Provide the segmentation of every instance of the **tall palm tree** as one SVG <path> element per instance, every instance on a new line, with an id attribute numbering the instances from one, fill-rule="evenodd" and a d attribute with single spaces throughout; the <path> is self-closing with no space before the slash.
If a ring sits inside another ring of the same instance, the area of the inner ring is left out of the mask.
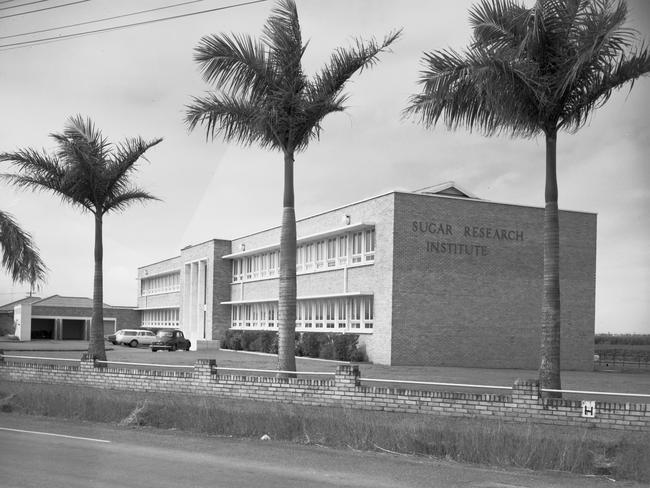
<path id="1" fill-rule="evenodd" d="M 268 19 L 260 40 L 250 36 L 218 34 L 203 37 L 195 51 L 195 59 L 201 68 L 205 81 L 214 84 L 219 91 L 195 98 L 187 108 L 186 120 L 191 131 L 199 124 L 204 125 L 208 136 L 220 135 L 228 142 L 233 141 L 246 146 L 254 144 L 282 152 L 284 157 L 284 184 L 280 250 L 279 294 L 279 370 L 295 371 L 294 337 L 296 313 L 296 226 L 294 204 L 294 153 L 305 150 L 311 140 L 319 138 L 322 121 L 327 114 L 344 110 L 347 96 L 341 92 L 353 74 L 375 64 L 380 53 L 399 37 L 401 31 L 395 31 L 386 36 L 382 42 L 357 40 L 355 47 L 348 49 L 339 48 L 332 54 L 330 62 L 310 80 L 302 71 L 301 61 L 307 46 L 303 44 L 296 5 L 293 0 L 280 0 Z"/>
<path id="2" fill-rule="evenodd" d="M 49 154 L 29 148 L 10 153 L 0 153 L 0 161 L 7 161 L 17 168 L 18 173 L 1 175 L 19 188 L 51 192 L 72 205 L 93 214 L 95 226 L 93 306 L 88 354 L 100 360 L 106 360 L 103 333 L 103 216 L 110 212 L 122 211 L 135 202 L 142 202 L 156 198 L 139 188 L 132 186 L 129 180 L 136 168 L 135 164 L 149 148 L 159 143 L 162 139 L 146 141 L 139 137 L 127 139 L 115 145 L 108 142 L 90 120 L 77 116 L 68 119 L 62 133 L 50 134 L 58 146 L 54 154 Z"/>
<path id="3" fill-rule="evenodd" d="M 429 127 L 435 125 L 441 117 L 449 129 L 461 126 L 478 129 L 488 135 L 505 132 L 513 136 L 532 137 L 543 134 L 546 142 L 546 170 L 544 232 L 544 276 L 542 310 L 540 379 L 542 388 L 560 390 L 560 300 L 558 194 L 556 171 L 556 143 L 559 130 L 574 133 L 586 124 L 594 110 L 603 105 L 614 90 L 650 71 L 650 58 L 646 47 L 635 47 L 635 31 L 624 26 L 627 12 L 624 1 L 604 0 L 537 0 L 531 8 L 512 0 L 483 0 L 470 11 L 470 21 L 473 28 L 473 41 L 463 54 L 450 49 L 425 53 L 420 81 L 423 91 L 411 97 L 407 111 Z M 561 396 L 556 392 L 546 392 L 553 396 Z"/>
<path id="4" fill-rule="evenodd" d="M 0 211 L 0 248 L 2 251 L 2 267 L 8 271 L 13 281 L 19 283 L 29 283 L 32 289 L 45 280 L 46 268 L 40 256 L 37 248 L 33 242 L 31 236 L 20 227 L 10 214 Z"/>

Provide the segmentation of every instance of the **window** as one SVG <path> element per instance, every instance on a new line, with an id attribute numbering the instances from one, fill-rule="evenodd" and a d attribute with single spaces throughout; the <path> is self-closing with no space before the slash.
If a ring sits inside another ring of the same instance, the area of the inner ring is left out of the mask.
<path id="1" fill-rule="evenodd" d="M 332 267 L 336 266 L 336 258 L 337 238 L 331 238 L 327 240 L 327 267 Z"/>
<path id="2" fill-rule="evenodd" d="M 277 276 L 279 257 L 279 252 L 276 251 L 274 252 L 269 253 L 269 276 Z"/>
<path id="3" fill-rule="evenodd" d="M 373 228 L 365 231 L 364 236 L 364 242 L 365 240 L 364 247 L 365 248 L 364 257 L 365 261 L 370 261 L 374 260 L 375 250 L 375 229 Z"/>
<path id="4" fill-rule="evenodd" d="M 309 243 L 304 245 L 305 256 L 304 259 L 304 271 L 312 270 L 314 267 L 314 262 L 315 258 L 314 251 L 314 243 Z"/>
<path id="5" fill-rule="evenodd" d="M 233 274 L 232 281 L 235 282 L 242 281 L 243 277 L 243 263 L 242 259 L 236 259 L 234 260 L 233 261 Z"/>
<path id="6" fill-rule="evenodd" d="M 310 301 L 308 301 L 304 303 L 304 327 L 307 328 L 312 328 L 313 324 L 313 322 L 312 324 L 313 314 L 312 305 Z"/>
<path id="7" fill-rule="evenodd" d="M 338 323 L 338 329 L 347 329 L 347 304 L 345 299 L 340 299 L 337 301 Z"/>
<path id="8" fill-rule="evenodd" d="M 341 332 L 372 333 L 374 325 L 374 305 L 372 296 L 356 296 L 345 298 L 329 298 L 305 300 L 300 300 L 296 307 L 296 330 L 305 330 L 323 332 Z M 246 328 L 260 330 L 277 329 L 278 311 L 278 302 L 262 302 L 248 304 L 232 305 L 231 312 L 231 328 Z M 167 320 L 168 316 L 161 316 L 160 320 Z M 178 321 L 178 309 L 175 313 L 176 321 Z M 165 312 L 174 313 L 173 309 Z"/>
<path id="9" fill-rule="evenodd" d="M 141 327 L 179 327 L 179 309 L 175 308 L 171 308 L 169 309 L 151 309 L 142 311 L 141 320 Z"/>
<path id="10" fill-rule="evenodd" d="M 355 232 L 352 236 L 352 263 L 357 263 L 361 262 L 362 258 L 362 248 L 363 232 Z"/>
<path id="11" fill-rule="evenodd" d="M 363 230 L 343 233 L 326 239 L 309 242 L 304 242 L 296 247 L 296 272 L 301 274 L 351 265 L 371 264 L 375 261 L 376 236 L 374 227 L 369 227 Z M 275 250 L 233 259 L 232 268 L 232 282 L 237 282 L 278 277 L 280 270 L 280 250 Z M 178 284 L 174 285 L 172 276 L 170 275 L 164 287 L 175 286 L 178 290 Z"/>
<path id="12" fill-rule="evenodd" d="M 348 246 L 348 239 L 347 234 L 339 237 L 338 242 L 339 240 L 338 265 L 343 265 L 347 264 Z"/>
<path id="13" fill-rule="evenodd" d="M 361 323 L 361 300 L 354 298 L 356 299 L 352 299 L 351 307 L 350 312 L 350 329 L 360 329 Z"/>
<path id="14" fill-rule="evenodd" d="M 296 268 L 296 272 L 298 273 L 303 271 L 305 259 L 305 250 L 303 245 L 297 247 Z"/>
<path id="15" fill-rule="evenodd" d="M 328 300 L 326 303 L 326 320 L 325 324 L 327 329 L 335 329 L 336 305 L 336 301 L 332 300 Z"/>
<path id="16" fill-rule="evenodd" d="M 323 301 L 314 301 L 314 322 L 315 328 L 323 328 L 324 326 L 323 317 L 324 319 L 323 313 L 324 305 Z"/>
<path id="17" fill-rule="evenodd" d="M 315 265 L 316 269 L 319 269 L 325 267 L 326 251 L 326 241 L 319 241 L 315 244 L 316 254 L 316 260 Z"/>
<path id="18" fill-rule="evenodd" d="M 364 297 L 363 301 L 364 311 L 364 329 L 373 329 L 374 311 L 374 306 L 372 297 Z"/>
<path id="19" fill-rule="evenodd" d="M 244 305 L 244 323 L 245 327 L 250 327 L 253 325 L 252 322 L 252 305 L 246 304 L 248 305 Z"/>
<path id="20" fill-rule="evenodd" d="M 166 293 L 176 292 L 180 290 L 180 272 L 175 272 L 143 279 L 142 277 L 140 287 L 141 296 Z"/>
<path id="21" fill-rule="evenodd" d="M 245 271 L 245 276 L 247 280 L 248 280 L 252 279 L 253 273 L 253 265 L 251 257 L 246 257 L 245 259 L 244 257 Z"/>

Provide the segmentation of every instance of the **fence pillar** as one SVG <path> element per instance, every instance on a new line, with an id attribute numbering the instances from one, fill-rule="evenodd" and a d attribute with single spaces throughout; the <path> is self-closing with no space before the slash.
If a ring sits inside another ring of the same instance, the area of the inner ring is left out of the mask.
<path id="1" fill-rule="evenodd" d="M 96 362 L 96 357 L 86 352 L 82 356 L 80 362 L 80 371 L 85 372 L 93 372 L 98 366 Z"/>
<path id="2" fill-rule="evenodd" d="M 534 405 L 536 406 L 540 405 L 541 391 L 540 389 L 539 380 L 528 380 L 516 379 L 513 386 L 512 393 L 512 397 L 513 403 L 517 403 L 519 407 L 524 407 L 528 408 Z"/>
<path id="3" fill-rule="evenodd" d="M 197 359 L 194 365 L 193 374 L 193 378 L 195 381 L 206 382 L 210 382 L 212 378 L 212 375 L 217 374 L 217 368 L 215 359 Z"/>
<path id="4" fill-rule="evenodd" d="M 335 382 L 336 388 L 354 388 L 360 385 L 360 371 L 358 365 L 339 365 L 336 370 L 335 377 Z"/>

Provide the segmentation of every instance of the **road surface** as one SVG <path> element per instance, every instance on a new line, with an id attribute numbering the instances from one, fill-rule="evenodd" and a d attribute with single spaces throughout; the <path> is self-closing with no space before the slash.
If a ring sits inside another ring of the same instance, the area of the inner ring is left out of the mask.
<path id="1" fill-rule="evenodd" d="M 408 487 L 444 488 L 467 487 L 473 488 L 566 487 L 586 488 L 642 486 L 634 483 L 615 483 L 604 478 L 574 476 L 560 473 L 535 473 L 527 471 L 504 471 L 408 456 L 329 449 L 282 442 L 195 436 L 180 432 L 122 428 L 111 425 L 33 417 L 1 413 L 0 418 L 0 485 L 5 488 L 64 488 L 134 488 L 138 487 L 173 488 L 315 487 L 393 488 Z"/>

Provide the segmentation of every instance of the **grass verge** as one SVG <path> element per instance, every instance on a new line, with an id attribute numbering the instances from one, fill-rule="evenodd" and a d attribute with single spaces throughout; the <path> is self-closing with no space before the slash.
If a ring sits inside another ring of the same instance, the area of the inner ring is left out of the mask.
<path id="1" fill-rule="evenodd" d="M 604 474 L 619 479 L 650 481 L 650 434 L 624 433 L 503 423 L 498 421 L 454 419 L 433 416 L 360 411 L 338 408 L 309 407 L 248 401 L 227 400 L 215 398 L 106 390 L 69 386 L 0 382 L 0 411 L 112 423 L 135 427 L 142 426 L 165 429 L 175 429 L 202 434 L 257 438 L 266 434 L 273 439 L 340 448 L 383 451 L 401 454 L 428 456 L 469 463 L 505 467 L 517 467 L 538 470 L 557 470 L 583 474 Z"/>

